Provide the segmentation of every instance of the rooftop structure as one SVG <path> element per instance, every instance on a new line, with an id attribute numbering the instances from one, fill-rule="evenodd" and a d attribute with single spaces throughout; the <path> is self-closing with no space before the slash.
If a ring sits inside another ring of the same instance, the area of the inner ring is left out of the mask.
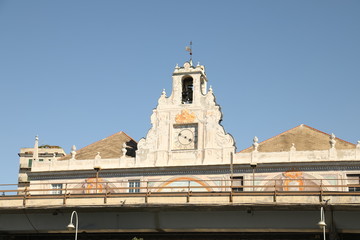
<path id="1" fill-rule="evenodd" d="M 162 231 L 176 231 L 199 232 L 213 231 L 257 233 L 269 229 L 274 232 L 285 232 L 291 234 L 309 232 L 319 232 L 308 223 L 308 219 L 323 206 L 331 206 L 332 211 L 338 211 L 332 216 L 340 215 L 345 212 L 360 213 L 360 143 L 351 143 L 303 124 L 262 142 L 254 136 L 252 146 L 236 153 L 235 140 L 221 125 L 222 113 L 215 99 L 213 89 L 207 86 L 208 82 L 204 65 L 193 66 L 191 61 L 175 67 L 172 77 L 172 93 L 168 97 L 164 89 L 158 100 L 158 104 L 150 117 L 152 126 L 145 137 L 137 142 L 122 131 L 77 150 L 73 145 L 70 154 L 65 154 L 61 148 L 37 148 L 37 139 L 34 148 L 20 150 L 20 160 L 21 170 L 18 178 L 26 176 L 26 188 L 20 184 L 18 190 L 4 191 L 6 202 L 0 201 L 0 207 L 14 209 L 27 208 L 68 209 L 76 207 L 96 211 L 100 216 L 104 206 L 131 212 L 133 208 L 145 213 L 160 206 L 169 210 L 177 209 L 174 215 L 181 218 L 181 214 L 196 206 L 201 207 L 202 215 L 198 218 L 205 222 L 207 210 L 224 216 L 233 217 L 229 211 L 244 211 L 252 213 L 255 209 L 264 214 L 270 211 L 279 225 L 253 223 L 247 226 L 239 222 L 233 225 L 229 219 L 225 221 L 227 225 L 217 223 L 211 216 L 208 224 L 190 221 L 195 226 L 189 227 L 185 221 L 176 220 L 178 226 L 162 225 Z M 346 220 L 339 225 L 335 217 L 329 229 L 346 233 L 360 233 L 360 229 Z M 297 228 L 283 220 L 284 216 L 289 217 L 293 209 L 302 217 Z M 101 231 L 110 232 L 119 231 L 112 227 L 103 227 L 99 224 L 89 227 L 88 231 Z M 134 231 L 154 232 L 158 227 L 154 225 L 141 228 L 139 224 Z M 50 230 L 44 227 L 44 231 L 62 232 L 56 227 Z M 244 221 L 251 215 L 239 213 Z M 135 216 L 129 213 L 130 219 Z M 192 218 L 189 212 L 186 216 Z"/>

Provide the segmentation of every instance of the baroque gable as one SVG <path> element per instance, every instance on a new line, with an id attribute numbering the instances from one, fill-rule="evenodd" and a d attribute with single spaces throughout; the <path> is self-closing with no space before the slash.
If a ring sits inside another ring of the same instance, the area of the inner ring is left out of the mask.
<path id="1" fill-rule="evenodd" d="M 151 122 L 152 126 L 145 138 L 141 139 L 138 144 L 138 149 L 136 155 L 136 162 L 140 165 L 158 166 L 179 165 L 210 164 L 229 162 L 231 153 L 235 151 L 234 140 L 231 135 L 227 134 L 221 124 L 222 114 L 219 107 L 216 103 L 214 94 L 212 89 L 207 89 L 207 79 L 204 66 L 199 65 L 195 67 L 188 62 L 181 67 L 176 66 L 173 76 L 173 86 L 171 96 L 167 97 L 165 91 L 163 91 L 158 101 L 158 105 L 153 111 L 151 118 Z"/>

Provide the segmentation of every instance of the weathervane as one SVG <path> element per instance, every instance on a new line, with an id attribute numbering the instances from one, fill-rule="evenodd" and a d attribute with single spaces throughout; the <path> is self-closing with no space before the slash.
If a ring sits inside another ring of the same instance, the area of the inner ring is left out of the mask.
<path id="1" fill-rule="evenodd" d="M 186 46 L 185 50 L 189 52 L 190 56 L 190 62 L 192 66 L 192 41 L 190 41 L 190 45 L 188 46 Z"/>

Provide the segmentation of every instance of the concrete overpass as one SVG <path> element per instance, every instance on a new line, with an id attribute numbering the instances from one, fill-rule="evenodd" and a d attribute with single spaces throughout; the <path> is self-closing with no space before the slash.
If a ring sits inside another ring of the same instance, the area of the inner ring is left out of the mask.
<path id="1" fill-rule="evenodd" d="M 201 192 L 135 193 L 110 194 L 102 193 L 95 194 L 59 195 L 6 195 L 0 197 L 0 239 L 74 239 L 74 232 L 70 232 L 66 229 L 72 211 L 77 211 L 79 218 L 79 232 L 78 239 L 131 239 L 135 237 L 141 237 L 145 240 L 160 239 L 306 239 L 323 239 L 322 231 L 317 225 L 320 219 L 320 206 L 324 207 L 327 226 L 327 239 L 360 239 L 360 195 L 356 192 L 275 192 Z"/>

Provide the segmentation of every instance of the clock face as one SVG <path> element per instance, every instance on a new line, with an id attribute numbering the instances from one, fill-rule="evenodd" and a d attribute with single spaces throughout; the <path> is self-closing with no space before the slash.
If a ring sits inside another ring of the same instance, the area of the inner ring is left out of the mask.
<path id="1" fill-rule="evenodd" d="M 197 125 L 191 124 L 192 125 L 186 124 L 184 125 L 174 125 L 174 129 L 173 134 L 174 138 L 173 149 L 178 150 L 185 150 L 196 149 L 197 147 Z"/>
<path id="2" fill-rule="evenodd" d="M 180 144 L 187 145 L 192 144 L 194 140 L 194 133 L 189 129 L 185 129 L 181 131 L 180 131 L 178 135 L 178 140 Z"/>

